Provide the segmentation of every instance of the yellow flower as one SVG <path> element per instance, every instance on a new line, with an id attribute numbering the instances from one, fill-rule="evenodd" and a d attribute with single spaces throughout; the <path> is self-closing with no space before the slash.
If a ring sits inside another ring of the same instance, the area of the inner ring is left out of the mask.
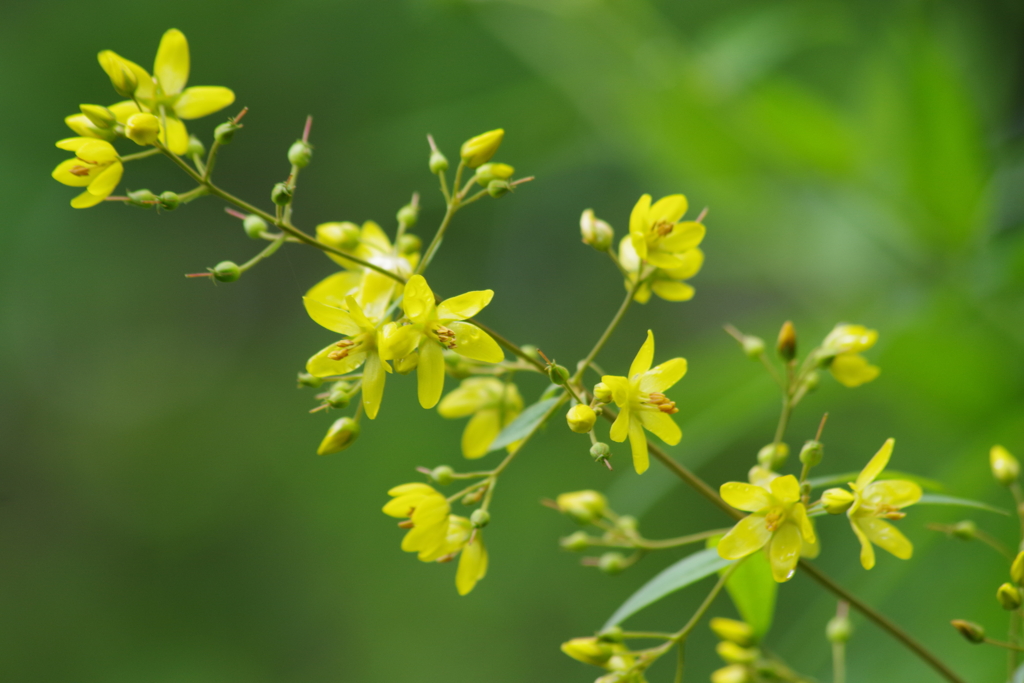
<path id="1" fill-rule="evenodd" d="M 443 390 L 445 367 L 443 349 L 447 348 L 467 358 L 492 363 L 503 361 L 504 354 L 493 338 L 476 326 L 464 321 L 474 316 L 488 304 L 493 296 L 493 290 L 471 291 L 435 304 L 435 296 L 424 278 L 418 274 L 412 276 L 405 285 L 402 306 L 409 323 L 402 326 L 388 325 L 382 333 L 382 358 L 386 360 L 406 357 L 418 348 L 419 356 L 417 369 L 419 401 L 422 407 L 429 409 L 437 404 Z"/>
<path id="2" fill-rule="evenodd" d="M 113 115 L 116 123 L 124 124 L 131 115 L 140 111 L 133 101 L 125 101 L 105 107 L 85 104 L 79 106 L 82 112 L 65 117 L 65 123 L 79 136 L 97 138 L 112 141 L 116 139 L 117 135 L 113 125 L 107 125 L 107 121 L 101 119 L 98 126 L 98 121 L 89 116 L 87 112 L 91 113 L 95 116 L 98 112 L 105 119 L 108 112 Z"/>
<path id="3" fill-rule="evenodd" d="M 649 300 L 652 292 L 664 300 L 676 302 L 690 300 L 695 294 L 694 287 L 683 281 L 696 275 L 700 270 L 704 261 L 704 252 L 695 246 L 677 255 L 682 264 L 672 269 L 656 268 L 652 274 L 646 277 L 634 296 L 634 300 L 643 304 Z M 627 291 L 632 290 L 639 275 L 641 261 L 633 245 L 632 236 L 626 236 L 619 243 L 619 261 L 628 274 L 624 283 Z"/>
<path id="4" fill-rule="evenodd" d="M 123 165 L 113 146 L 108 141 L 87 137 L 76 137 L 62 140 L 56 143 L 57 148 L 75 152 L 75 157 L 59 164 L 52 173 L 52 177 L 63 184 L 75 187 L 86 187 L 86 190 L 70 201 L 73 208 L 86 208 L 98 204 L 111 194 L 119 183 L 123 173 Z"/>
<path id="5" fill-rule="evenodd" d="M 485 577 L 488 567 L 489 558 L 483 542 L 481 530 L 476 529 L 475 533 L 470 532 L 470 537 L 462 548 L 456 575 L 456 587 L 459 594 L 464 596 L 473 590 L 477 582 Z"/>
<path id="6" fill-rule="evenodd" d="M 889 438 L 861 472 L 856 481 L 850 484 L 853 494 L 847 514 L 854 532 L 861 544 L 860 560 L 863 567 L 869 570 L 875 565 L 875 554 L 872 542 L 900 559 L 909 559 L 913 552 L 913 545 L 898 529 L 887 521 L 901 519 L 906 515 L 900 510 L 915 503 L 921 498 L 922 492 L 918 484 L 904 480 L 890 480 L 874 481 L 888 464 L 894 445 L 894 439 Z M 823 498 L 831 492 L 847 493 L 841 489 L 833 489 L 823 493 Z"/>
<path id="7" fill-rule="evenodd" d="M 629 231 L 632 245 L 638 257 L 656 267 L 670 271 L 684 267 L 686 263 L 682 258 L 683 253 L 699 245 L 705 234 L 705 227 L 700 223 L 692 221 L 680 222 L 688 207 L 686 197 L 682 195 L 672 195 L 662 198 L 652 205 L 650 195 L 645 194 L 638 200 L 631 213 Z"/>
<path id="8" fill-rule="evenodd" d="M 128 120 L 125 127 L 125 133 L 128 138 L 141 146 L 146 146 L 155 144 L 159 140 L 160 130 L 160 123 L 156 116 L 146 113 L 138 113 L 132 115 Z"/>
<path id="9" fill-rule="evenodd" d="M 720 557 L 734 561 L 768 546 L 768 555 L 774 579 L 781 583 L 792 578 L 804 544 L 816 543 L 816 536 L 800 497 L 800 484 L 793 475 L 785 475 L 771 480 L 767 487 L 738 482 L 729 482 L 722 485 L 720 492 L 722 498 L 734 508 L 753 513 L 742 519 L 722 538 L 717 547 Z"/>
<path id="10" fill-rule="evenodd" d="M 307 295 L 303 300 L 308 313 L 313 320 L 325 328 L 349 337 L 326 347 L 309 359 L 305 370 L 313 376 L 320 377 L 346 374 L 365 364 L 362 380 L 362 402 L 368 418 L 374 419 L 378 413 L 384 389 L 386 374 L 392 371 L 390 366 L 381 356 L 379 350 L 379 333 L 375 322 L 366 316 L 352 296 L 346 297 L 344 307 L 330 304 Z"/>
<path id="11" fill-rule="evenodd" d="M 503 428 L 518 416 L 523 407 L 523 401 L 515 384 L 503 382 L 495 378 L 476 377 L 463 380 L 459 387 L 445 396 L 438 406 L 438 412 L 445 418 L 460 418 L 472 415 L 463 433 L 461 444 L 463 455 L 470 459 L 480 458 L 488 452 L 488 448 Z M 514 444 L 509 446 L 510 451 L 514 449 Z"/>
<path id="12" fill-rule="evenodd" d="M 134 97 L 146 111 L 166 120 L 166 130 L 163 135 L 167 147 L 176 154 L 185 154 L 188 147 L 188 133 L 182 120 L 196 119 L 216 112 L 233 103 L 235 98 L 234 93 L 228 88 L 217 86 L 201 86 L 185 88 L 190 68 L 189 48 L 185 37 L 178 29 L 170 29 L 163 35 L 157 52 L 152 76 L 140 66 L 108 50 L 99 53 L 98 58 L 101 66 L 111 79 L 115 89 L 122 93 L 130 91 L 130 77 L 126 82 L 125 69 L 129 70 L 137 82 L 134 91 Z"/>
<path id="13" fill-rule="evenodd" d="M 612 398 L 620 411 L 610 431 L 611 440 L 622 442 L 629 438 L 631 446 L 634 466 L 637 473 L 643 473 L 650 466 L 645 429 L 652 432 L 669 445 L 677 445 L 683 433 L 670 416 L 679 410 L 663 393 L 679 381 L 687 372 L 687 361 L 683 358 L 674 358 L 653 368 L 654 344 L 653 334 L 649 329 L 647 338 L 631 364 L 628 377 L 616 376 L 602 376 L 602 382 L 612 391 Z"/>
<path id="14" fill-rule="evenodd" d="M 845 386 L 853 388 L 874 380 L 880 374 L 880 369 L 870 364 L 860 353 L 871 348 L 877 342 L 878 332 L 861 325 L 839 324 L 827 336 L 822 345 L 819 352 L 826 362 L 830 371 L 837 380 Z"/>

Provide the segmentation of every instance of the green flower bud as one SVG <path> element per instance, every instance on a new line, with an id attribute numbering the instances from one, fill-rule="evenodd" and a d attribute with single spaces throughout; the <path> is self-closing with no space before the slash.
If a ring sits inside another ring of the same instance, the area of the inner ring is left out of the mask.
<path id="1" fill-rule="evenodd" d="M 482 528 L 488 525 L 490 521 L 490 515 L 487 510 L 477 509 L 470 515 L 470 521 L 475 528 Z"/>
<path id="2" fill-rule="evenodd" d="M 623 642 L 624 638 L 624 634 L 623 629 L 619 626 L 613 626 L 600 631 L 597 635 L 598 639 L 604 642 L 609 642 L 614 643 Z"/>
<path id="3" fill-rule="evenodd" d="M 492 180 L 487 186 L 487 193 L 493 198 L 497 198 L 502 196 L 511 190 L 511 186 L 507 181 L 501 180 Z"/>
<path id="4" fill-rule="evenodd" d="M 271 198 L 274 204 L 280 206 L 286 206 L 291 203 L 293 196 L 293 189 L 283 182 L 276 183 L 272 190 Z"/>
<path id="5" fill-rule="evenodd" d="M 335 388 L 331 391 L 326 400 L 326 401 L 332 408 L 339 409 L 343 409 L 349 405 L 351 398 L 350 392 L 344 389 Z"/>
<path id="6" fill-rule="evenodd" d="M 212 271 L 213 277 L 220 282 L 233 282 L 240 278 L 241 272 L 237 264 L 231 261 L 224 261 L 217 264 Z"/>
<path id="7" fill-rule="evenodd" d="M 1003 583 L 997 590 L 997 600 L 1004 609 L 1010 611 L 1016 610 L 1022 603 L 1021 591 L 1010 583 Z"/>
<path id="8" fill-rule="evenodd" d="M 590 543 L 588 535 L 583 531 L 577 531 L 559 540 L 561 547 L 567 550 L 577 552 L 585 550 L 590 547 Z"/>
<path id="9" fill-rule="evenodd" d="M 419 252 L 422 246 L 422 241 L 420 237 L 414 234 L 407 233 L 398 238 L 397 247 L 400 254 L 409 255 Z"/>
<path id="10" fill-rule="evenodd" d="M 613 399 L 612 391 L 605 383 L 599 382 L 594 386 L 593 393 L 596 400 L 601 403 L 610 403 Z"/>
<path id="11" fill-rule="evenodd" d="M 811 370 L 807 375 L 803 381 L 803 386 L 806 392 L 811 392 L 817 389 L 820 383 L 820 375 L 817 371 Z"/>
<path id="12" fill-rule="evenodd" d="M 218 125 L 214 131 L 214 137 L 217 143 L 221 145 L 227 145 L 232 141 L 234 133 L 242 127 L 232 120 L 231 120 Z"/>
<path id="13" fill-rule="evenodd" d="M 953 627 L 969 642 L 977 644 L 985 641 L 985 629 L 980 625 L 969 621 L 956 619 L 950 622 Z"/>
<path id="14" fill-rule="evenodd" d="M 587 209 L 581 214 L 580 226 L 583 243 L 590 245 L 597 250 L 602 252 L 607 251 L 611 247 L 614 237 L 614 229 L 606 222 L 597 218 L 592 209 Z"/>
<path id="15" fill-rule="evenodd" d="M 619 529 L 629 532 L 633 532 L 637 530 L 638 526 L 638 521 L 634 516 L 628 515 L 621 515 L 616 521 L 615 526 Z"/>
<path id="16" fill-rule="evenodd" d="M 1008 486 L 1017 481 L 1020 473 L 1020 466 L 1018 460 L 1001 445 L 994 445 L 990 451 L 990 465 L 993 476 L 1001 485 Z"/>
<path id="17" fill-rule="evenodd" d="M 783 442 L 777 443 L 770 443 L 760 449 L 757 455 L 758 464 L 772 471 L 778 471 L 785 463 L 789 454 L 789 448 L 787 444 Z"/>
<path id="18" fill-rule="evenodd" d="M 765 350 L 765 341 L 759 337 L 746 335 L 742 338 L 741 344 L 744 352 L 749 359 L 757 360 L 762 356 Z"/>
<path id="19" fill-rule="evenodd" d="M 147 189 L 140 189 L 142 190 L 133 191 L 126 193 L 129 198 L 129 203 L 133 205 L 145 208 L 151 208 L 156 205 L 159 201 L 158 197 L 154 193 Z"/>
<path id="20" fill-rule="evenodd" d="M 487 187 L 492 180 L 508 180 L 514 173 L 514 168 L 509 165 L 501 163 L 490 162 L 482 165 L 478 168 L 474 177 L 474 181 L 482 187 Z"/>
<path id="21" fill-rule="evenodd" d="M 754 648 L 746 648 L 727 640 L 719 642 L 716 646 L 716 652 L 727 664 L 749 664 L 754 662 L 759 655 L 759 651 Z"/>
<path id="22" fill-rule="evenodd" d="M 359 226 L 351 222 L 332 222 L 320 224 L 316 228 L 316 236 L 321 242 L 345 251 L 352 251 L 359 245 L 361 238 L 361 232 Z"/>
<path id="23" fill-rule="evenodd" d="M 801 463 L 809 467 L 817 466 L 822 461 L 823 455 L 823 444 L 816 440 L 806 441 L 800 452 L 799 457 Z"/>
<path id="24" fill-rule="evenodd" d="M 826 627 L 826 638 L 832 643 L 844 643 L 848 641 L 852 634 L 852 625 L 848 616 L 845 615 L 841 616 L 838 615 L 829 620 Z"/>
<path id="25" fill-rule="evenodd" d="M 432 480 L 440 486 L 448 486 L 454 479 L 454 471 L 450 466 L 444 465 L 440 465 L 432 470 L 430 475 Z"/>
<path id="26" fill-rule="evenodd" d="M 317 388 L 321 386 L 324 381 L 320 378 L 305 372 L 299 372 L 297 378 L 298 386 L 301 387 Z"/>
<path id="27" fill-rule="evenodd" d="M 622 572 L 626 567 L 627 561 L 624 555 L 618 552 L 608 552 L 600 556 L 598 563 L 598 568 L 603 572 L 610 575 L 615 575 Z"/>
<path id="28" fill-rule="evenodd" d="M 951 534 L 955 537 L 966 541 L 976 539 L 977 531 L 977 526 L 972 520 L 965 520 L 958 522 L 951 527 Z"/>
<path id="29" fill-rule="evenodd" d="M 781 328 L 778 336 L 776 349 L 778 354 L 783 360 L 788 361 L 792 360 L 796 357 L 797 341 L 795 328 L 791 321 L 786 321 Z"/>
<path id="30" fill-rule="evenodd" d="M 550 363 L 547 369 L 549 378 L 553 384 L 560 385 L 564 385 L 568 380 L 570 375 L 567 369 L 563 366 L 554 363 Z"/>
<path id="31" fill-rule="evenodd" d="M 1020 551 L 1010 566 L 1010 575 L 1013 582 L 1019 586 L 1024 585 L 1024 551 Z"/>
<path id="32" fill-rule="evenodd" d="M 152 145 L 158 141 L 160 133 L 160 123 L 156 116 L 148 113 L 136 113 L 127 119 L 125 127 L 125 136 L 140 146 L 148 146 Z"/>
<path id="33" fill-rule="evenodd" d="M 711 618 L 709 625 L 711 629 L 720 639 L 732 642 L 743 647 L 750 647 L 756 642 L 755 635 L 752 628 L 746 622 L 719 617 Z"/>
<path id="34" fill-rule="evenodd" d="M 342 451 L 348 447 L 358 438 L 360 431 L 359 423 L 349 417 L 343 417 L 338 420 L 331 426 L 317 451 L 318 455 L 326 455 Z"/>
<path id="35" fill-rule="evenodd" d="M 160 207 L 165 210 L 174 210 L 181 204 L 181 200 L 178 194 L 170 191 L 165 191 L 160 194 L 158 199 Z"/>
<path id="36" fill-rule="evenodd" d="M 467 494 L 461 499 L 462 504 L 468 506 L 478 503 L 483 497 L 486 487 L 483 487 Z"/>
<path id="37" fill-rule="evenodd" d="M 599 442 L 592 445 L 590 453 L 594 459 L 599 461 L 607 459 L 611 454 L 611 449 L 607 443 Z"/>
<path id="38" fill-rule="evenodd" d="M 413 227 L 417 223 L 419 210 L 418 207 L 411 204 L 407 204 L 399 209 L 396 215 L 399 224 L 404 226 L 407 228 Z"/>
<path id="39" fill-rule="evenodd" d="M 746 665 L 740 664 L 731 664 L 727 666 L 716 670 L 710 676 L 711 683 L 752 683 L 751 675 Z"/>
<path id="40" fill-rule="evenodd" d="M 463 143 L 460 152 L 463 163 L 470 168 L 476 168 L 489 161 L 497 151 L 503 139 L 504 129 L 496 129 L 476 136 Z"/>
<path id="41" fill-rule="evenodd" d="M 302 140 L 298 140 L 290 146 L 287 156 L 290 163 L 299 168 L 304 168 L 310 163 L 312 154 L 312 147 L 306 142 Z"/>
<path id="42" fill-rule="evenodd" d="M 203 144 L 196 136 L 190 135 L 188 143 L 187 154 L 189 156 L 204 156 L 206 152 L 205 146 Z"/>
<path id="43" fill-rule="evenodd" d="M 596 491 L 588 490 L 574 492 L 562 493 L 557 497 L 556 502 L 558 509 L 578 523 L 585 525 L 600 519 L 608 509 L 606 496 Z"/>
<path id="44" fill-rule="evenodd" d="M 117 122 L 116 117 L 106 106 L 84 104 L 79 106 L 82 112 L 90 121 L 94 125 L 98 128 L 104 130 L 112 128 Z"/>
<path id="45" fill-rule="evenodd" d="M 525 344 L 520 347 L 521 350 L 526 357 L 536 361 L 541 361 L 538 348 L 534 345 L 530 344 Z"/>
<path id="46" fill-rule="evenodd" d="M 429 164 L 430 172 L 435 175 L 448 170 L 449 166 L 448 160 L 446 158 L 440 151 L 433 151 L 429 158 Z"/>
<path id="47" fill-rule="evenodd" d="M 846 512 L 854 502 L 854 494 L 845 489 L 837 488 L 833 488 L 825 491 L 821 497 L 821 502 L 824 509 L 830 514 L 842 514 Z"/>
<path id="48" fill-rule="evenodd" d="M 249 214 L 243 221 L 243 227 L 247 236 L 252 239 L 261 239 L 263 235 L 268 229 L 267 223 L 259 216 L 254 214 Z"/>
<path id="49" fill-rule="evenodd" d="M 561 650 L 570 657 L 586 664 L 597 666 L 603 666 L 611 657 L 613 653 L 611 646 L 598 640 L 595 636 L 584 638 L 575 638 L 561 645 Z"/>
<path id="50" fill-rule="evenodd" d="M 593 427 L 596 421 L 596 414 L 594 410 L 588 406 L 583 404 L 578 404 L 569 409 L 566 417 L 569 428 L 574 432 L 579 433 L 588 433 Z"/>

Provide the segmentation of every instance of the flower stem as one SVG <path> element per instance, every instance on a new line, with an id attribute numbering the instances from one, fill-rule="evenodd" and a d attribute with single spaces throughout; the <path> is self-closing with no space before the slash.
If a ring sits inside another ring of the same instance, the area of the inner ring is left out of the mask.
<path id="1" fill-rule="evenodd" d="M 633 300 L 636 292 L 639 288 L 643 280 L 638 276 L 636 281 L 630 289 L 615 315 L 599 339 L 589 353 L 579 365 L 576 372 L 571 378 L 569 383 L 574 384 L 578 384 L 587 368 L 601 350 L 621 321 Z"/>

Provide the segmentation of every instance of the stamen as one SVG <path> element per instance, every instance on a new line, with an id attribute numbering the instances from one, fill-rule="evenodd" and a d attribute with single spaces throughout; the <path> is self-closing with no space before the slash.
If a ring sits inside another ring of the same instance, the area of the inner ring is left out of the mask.
<path id="1" fill-rule="evenodd" d="M 91 170 L 82 166 L 74 166 L 68 171 L 73 175 L 81 177 L 88 176 Z"/>
<path id="2" fill-rule="evenodd" d="M 765 516 L 765 525 L 768 531 L 775 532 L 784 520 L 785 516 L 784 511 L 778 508 L 774 508 Z"/>
<path id="3" fill-rule="evenodd" d="M 455 332 L 448 328 L 440 324 L 435 330 L 438 340 L 442 345 L 449 349 L 455 349 L 457 345 L 455 341 Z"/>
<path id="4" fill-rule="evenodd" d="M 410 519 L 411 520 L 404 520 L 397 523 L 398 527 L 405 529 L 409 529 L 414 527 L 414 522 Z"/>

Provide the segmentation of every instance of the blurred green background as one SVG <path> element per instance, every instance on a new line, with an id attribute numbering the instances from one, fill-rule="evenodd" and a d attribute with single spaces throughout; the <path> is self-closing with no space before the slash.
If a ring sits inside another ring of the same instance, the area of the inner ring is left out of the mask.
<path id="1" fill-rule="evenodd" d="M 383 409 L 352 450 L 322 459 L 313 453 L 333 415 L 308 415 L 312 392 L 294 389 L 294 373 L 333 336 L 307 319 L 298 297 L 334 268 L 309 249 L 287 248 L 233 285 L 182 278 L 226 258 L 244 262 L 257 248 L 213 198 L 162 215 L 112 204 L 78 212 L 67 205 L 76 192 L 47 177 L 65 153 L 51 147 L 78 104 L 117 101 L 94 55 L 107 47 L 149 67 L 163 30 L 180 27 L 192 44 L 192 84 L 228 85 L 251 112 L 217 167 L 222 186 L 266 206 L 271 185 L 288 173 L 285 152 L 311 113 L 316 154 L 297 192 L 295 221 L 309 230 L 320 221 L 377 219 L 386 229 L 414 189 L 424 194 L 419 233 L 428 239 L 442 212 L 423 137 L 430 131 L 453 159 L 462 139 L 500 125 L 508 131 L 499 158 L 538 180 L 512 195 L 460 213 L 430 277 L 443 294 L 488 287 L 497 293 L 483 320 L 567 363 L 585 353 L 619 303 L 622 285 L 606 260 L 578 242 L 578 214 L 590 206 L 622 234 L 637 196 L 685 192 L 695 210 L 708 205 L 707 261 L 692 303 L 636 306 L 599 360 L 608 369 L 624 369 L 650 327 L 658 338 L 658 359 L 686 355 L 691 372 L 674 390 L 685 439 L 671 452 L 714 483 L 742 477 L 775 425 L 777 402 L 770 384 L 720 329 L 727 322 L 770 339 L 784 319 L 794 320 L 806 350 L 839 321 L 862 322 L 882 332 L 871 358 L 884 369 L 875 383 L 850 391 L 826 377 L 794 419 L 789 441 L 798 446 L 828 410 L 826 473 L 858 469 L 889 435 L 897 438 L 894 466 L 944 480 L 948 493 L 1009 505 L 987 471 L 987 448 L 996 441 L 1024 456 L 1024 70 L 1024 6 L 1015 1 L 715 2 L 532 0 L 517 2 L 267 2 L 83 3 L 4 0 L 0 25 L 0 189 L 5 215 L 0 239 L 0 672 L 9 681 L 256 683 L 350 681 L 589 681 L 599 673 L 560 654 L 558 642 L 594 631 L 629 594 L 684 551 L 650 557 L 617 578 L 602 575 L 556 545 L 573 525 L 537 501 L 586 486 L 607 490 L 619 512 L 639 514 L 647 536 L 670 536 L 724 524 L 722 515 L 655 466 L 639 479 L 618 447 L 614 474 L 592 464 L 582 440 L 556 424 L 523 452 L 498 489 L 488 536 L 492 570 L 469 597 L 455 595 L 453 566 L 426 566 L 399 550 L 400 530 L 379 511 L 389 486 L 416 479 L 415 465 L 458 464 L 461 426 L 417 407 L 413 378 L 389 379 Z M 957 616 L 982 622 L 998 636 L 1008 621 L 993 597 L 1007 563 L 986 547 L 947 540 L 924 526 L 965 518 L 962 510 L 921 506 L 900 524 L 918 549 L 911 563 L 884 556 L 870 574 L 859 568 L 855 541 L 844 520 L 822 520 L 822 567 L 945 656 L 969 681 L 1003 680 L 1006 659 L 996 650 L 967 645 L 947 624 Z M 830 681 L 825 624 L 836 603 L 800 575 L 782 588 L 770 646 L 800 671 Z M 938 681 L 928 668 L 857 616 L 849 680 Z M 627 621 L 643 629 L 677 629 L 706 592 L 704 583 Z M 157 157 L 128 165 L 128 188 L 190 189 L 181 173 Z M 690 642 L 688 680 L 703 681 L 717 664 L 711 634 L 702 626 Z M 1014 521 L 978 511 L 967 516 L 1013 545 Z M 220 114 L 192 125 L 207 142 Z M 544 384 L 527 377 L 523 393 L 534 399 Z M 668 682 L 672 667 L 660 665 L 650 679 Z M 712 614 L 733 614 L 723 599 Z"/>

